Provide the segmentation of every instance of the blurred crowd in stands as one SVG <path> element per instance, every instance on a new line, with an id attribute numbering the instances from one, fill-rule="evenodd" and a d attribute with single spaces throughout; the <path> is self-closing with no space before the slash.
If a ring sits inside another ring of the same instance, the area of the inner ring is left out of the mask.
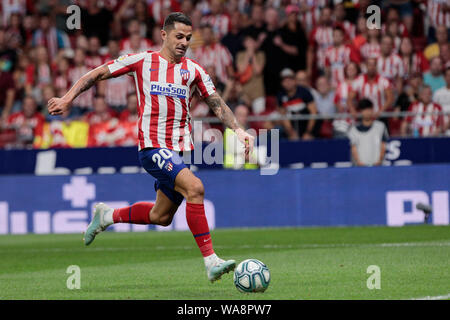
<path id="1" fill-rule="evenodd" d="M 224 99 L 233 110 L 245 108 L 249 115 L 267 116 L 264 121 L 247 122 L 252 128 L 280 128 L 282 138 L 292 139 L 334 138 L 345 137 L 358 117 L 358 99 L 369 98 L 373 104 L 374 116 L 385 123 L 391 136 L 437 136 L 449 134 L 449 116 L 441 113 L 450 111 L 450 0 L 385 1 L 347 0 L 132 0 L 60 0 L 0 0 L 0 147 L 15 148 L 33 148 L 136 145 L 137 101 L 132 77 L 125 76 L 101 82 L 75 100 L 71 112 L 59 117 L 49 116 L 46 109 L 48 98 L 64 95 L 74 82 L 91 69 L 125 54 L 149 50 L 159 50 L 162 44 L 160 30 L 165 16 L 172 11 L 182 11 L 191 17 L 194 29 L 188 56 L 204 66 Z M 81 28 L 70 30 L 67 26 L 67 7 L 73 4 L 81 7 Z M 191 114 L 195 119 L 214 115 L 200 99 L 194 99 Z M 274 117 L 280 115 L 324 115 L 331 119 L 281 120 Z M 367 14 L 367 7 L 374 4 L 381 9 L 381 25 L 377 26 L 373 11 Z M 417 113 L 406 117 L 384 117 L 382 112 L 407 111 Z M 203 123 L 204 128 L 214 127 L 224 131 L 222 125 Z M 332 117 L 339 113 L 350 114 L 349 118 Z"/>

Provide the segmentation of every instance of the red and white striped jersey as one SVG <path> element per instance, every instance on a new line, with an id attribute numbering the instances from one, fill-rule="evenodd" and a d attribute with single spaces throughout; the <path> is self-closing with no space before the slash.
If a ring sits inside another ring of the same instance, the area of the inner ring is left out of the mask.
<path id="1" fill-rule="evenodd" d="M 355 79 L 352 85 L 352 90 L 357 93 L 358 99 L 365 98 L 370 99 L 374 105 L 374 111 L 377 112 L 385 103 L 386 98 L 385 95 L 385 91 L 391 87 L 391 82 L 387 79 L 378 74 L 373 80 L 369 80 L 367 75 L 364 74 Z"/>
<path id="2" fill-rule="evenodd" d="M 203 24 L 208 24 L 212 26 L 213 31 L 217 38 L 219 40 L 229 32 L 231 28 L 231 21 L 230 17 L 226 14 L 218 14 L 214 15 L 212 14 L 210 15 L 204 16 L 201 20 L 202 25 Z"/>
<path id="3" fill-rule="evenodd" d="M 153 45 L 152 41 L 146 38 L 141 38 L 138 50 L 138 52 L 133 52 L 130 41 L 130 38 L 126 38 L 120 41 L 120 51 L 122 55 L 133 53 L 138 53 L 143 51 L 150 50 Z"/>
<path id="4" fill-rule="evenodd" d="M 350 83 L 346 81 L 341 81 L 343 82 L 340 82 L 336 89 L 335 94 L 334 102 L 336 105 L 338 104 L 342 106 L 346 111 L 347 107 L 347 102 L 349 95 L 350 91 L 352 88 L 352 83 Z"/>
<path id="5" fill-rule="evenodd" d="M 373 57 L 377 58 L 381 55 L 381 51 L 380 44 L 375 42 L 373 43 L 371 43 L 367 42 L 361 46 L 360 53 L 360 54 L 364 61 L 365 60 L 369 58 L 373 58 Z"/>
<path id="6" fill-rule="evenodd" d="M 130 77 L 121 77 L 117 78 L 112 78 L 105 81 L 105 98 L 106 102 L 109 106 L 118 107 L 125 107 L 127 104 L 127 96 L 130 92 L 134 92 L 134 80 Z"/>
<path id="7" fill-rule="evenodd" d="M 317 26 L 319 22 L 320 18 L 320 8 L 324 7 L 327 3 L 327 0 L 292 0 L 291 3 L 297 5 L 301 8 L 300 13 L 298 17 L 304 28 L 307 34 Z"/>
<path id="8" fill-rule="evenodd" d="M 426 105 L 422 102 L 415 102 L 410 106 L 408 111 L 418 113 L 418 114 L 414 116 L 410 116 L 406 118 L 407 122 L 409 123 L 412 130 L 418 130 L 420 136 L 429 136 L 439 132 L 443 127 L 443 115 L 425 114 L 419 114 L 425 112 L 441 112 L 442 110 L 441 106 L 437 104 L 432 102 Z"/>
<path id="9" fill-rule="evenodd" d="M 328 48 L 326 52 L 325 66 L 330 68 L 331 76 L 331 83 L 333 87 L 337 87 L 339 83 L 345 80 L 345 74 L 344 70 L 346 65 L 352 61 L 358 63 L 359 63 L 359 58 L 357 54 L 351 46 L 347 45 L 343 45 L 338 47 L 333 46 Z"/>
<path id="10" fill-rule="evenodd" d="M 180 5 L 179 1 L 175 0 L 147 0 L 148 8 L 148 14 L 153 18 L 156 23 L 162 25 L 166 16 L 170 13 L 173 12 L 179 12 L 181 8 L 180 9 Z"/>
<path id="11" fill-rule="evenodd" d="M 448 28 L 450 28 L 450 11 L 445 12 L 443 8 L 446 2 L 448 7 L 450 4 L 448 0 L 428 0 L 427 3 L 427 14 L 429 21 L 430 26 L 434 27 L 435 28 L 440 25 L 444 25 Z"/>
<path id="12" fill-rule="evenodd" d="M 387 57 L 380 56 L 377 61 L 377 65 L 378 71 L 382 76 L 389 79 L 389 80 L 393 80 L 398 77 L 403 78 L 405 74 L 404 64 L 401 58 L 396 54 L 392 54 Z"/>
<path id="13" fill-rule="evenodd" d="M 205 98 L 214 93 L 216 90 L 209 76 L 199 64 L 189 58 L 182 58 L 180 62 L 176 64 L 170 63 L 157 52 L 146 51 L 141 53 L 122 56 L 115 60 L 108 62 L 108 68 L 114 78 L 131 72 L 135 81 L 138 104 L 138 112 L 139 116 L 138 127 L 139 149 L 150 147 L 165 148 L 176 151 L 189 151 L 193 149 L 193 144 L 191 135 L 190 110 L 191 101 L 195 90 L 199 93 L 201 97 Z"/>
<path id="14" fill-rule="evenodd" d="M 423 73 L 429 70 L 429 63 L 428 61 L 422 53 L 423 52 L 412 53 L 411 57 L 402 58 L 404 66 L 405 76 L 405 78 L 407 78 L 413 74 L 416 73 Z"/>
<path id="15" fill-rule="evenodd" d="M 74 100 L 72 104 L 75 106 L 80 107 L 91 109 L 93 105 L 94 93 L 96 92 L 93 90 L 87 90 L 84 94 L 80 95 Z M 80 78 L 91 70 L 92 69 L 86 66 L 78 66 L 80 67 L 75 67 L 69 70 L 69 79 L 71 83 L 72 84 L 73 84 L 80 79 Z"/>
<path id="16" fill-rule="evenodd" d="M 316 49 L 316 57 L 317 65 L 318 69 L 324 69 L 325 65 L 326 50 L 333 45 L 333 28 L 326 26 L 318 26 L 311 32 L 309 42 L 312 47 Z"/>
<path id="17" fill-rule="evenodd" d="M 232 64 L 232 57 L 230 52 L 226 47 L 219 43 L 213 43 L 215 44 L 201 46 L 193 50 L 193 55 L 195 60 L 201 65 L 205 68 L 210 67 L 210 66 L 215 67 L 216 74 L 220 81 L 224 83 L 228 80 L 227 68 Z"/>

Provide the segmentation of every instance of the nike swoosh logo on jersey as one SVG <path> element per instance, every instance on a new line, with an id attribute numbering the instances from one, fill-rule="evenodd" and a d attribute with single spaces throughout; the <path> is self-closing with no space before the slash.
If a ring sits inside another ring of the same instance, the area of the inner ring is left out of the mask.
<path id="1" fill-rule="evenodd" d="M 155 69 L 150 68 L 149 71 L 151 72 L 160 70 L 157 68 L 153 68 Z"/>

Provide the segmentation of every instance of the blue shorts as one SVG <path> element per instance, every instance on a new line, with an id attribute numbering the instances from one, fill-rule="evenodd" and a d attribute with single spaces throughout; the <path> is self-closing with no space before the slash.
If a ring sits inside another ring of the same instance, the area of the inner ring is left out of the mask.
<path id="1" fill-rule="evenodd" d="M 178 173 L 183 169 L 187 167 L 178 153 L 166 148 L 147 148 L 139 151 L 139 157 L 141 164 L 146 171 L 153 176 L 156 180 L 154 187 L 155 187 L 155 191 L 160 190 L 172 201 L 179 206 L 185 197 L 174 189 L 175 179 Z"/>

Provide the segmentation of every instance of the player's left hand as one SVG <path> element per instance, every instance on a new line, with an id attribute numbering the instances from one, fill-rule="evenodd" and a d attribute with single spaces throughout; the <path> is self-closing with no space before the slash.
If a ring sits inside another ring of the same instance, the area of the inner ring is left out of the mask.
<path id="1" fill-rule="evenodd" d="M 237 135 L 240 142 L 244 144 L 245 148 L 245 160 L 248 161 L 250 157 L 250 154 L 254 153 L 253 152 L 254 142 L 255 138 L 251 135 L 243 130 L 242 128 L 239 128 L 234 131 Z"/>

